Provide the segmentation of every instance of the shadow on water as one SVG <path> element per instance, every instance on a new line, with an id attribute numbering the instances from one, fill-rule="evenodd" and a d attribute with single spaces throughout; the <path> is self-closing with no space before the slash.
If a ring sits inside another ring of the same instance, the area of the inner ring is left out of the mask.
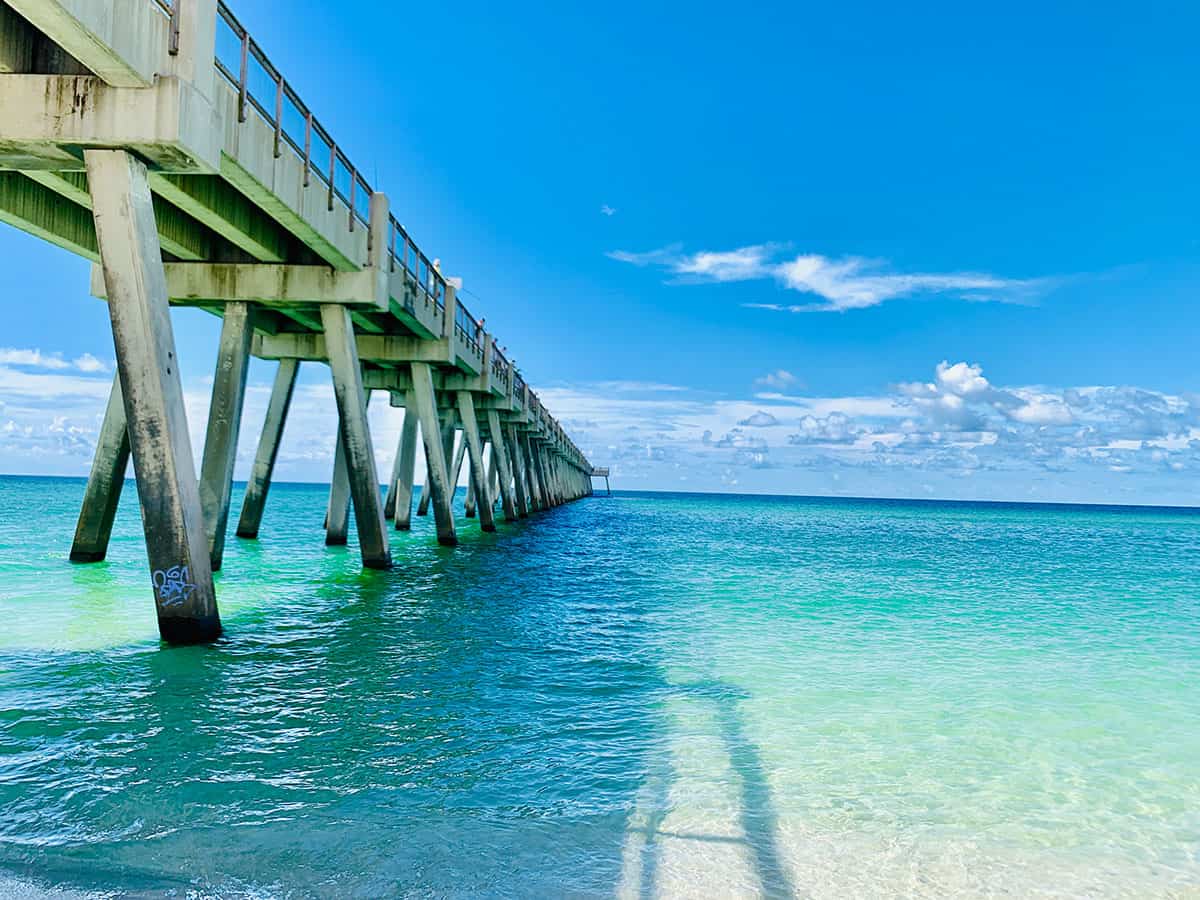
<path id="1" fill-rule="evenodd" d="M 722 745 L 738 778 L 740 793 L 738 808 L 739 822 L 744 837 L 669 832 L 661 829 L 670 811 L 667 800 L 672 778 L 669 764 L 663 764 L 648 781 L 654 785 L 652 812 L 642 830 L 646 843 L 642 849 L 641 874 L 638 895 L 643 898 L 654 897 L 661 848 L 658 838 L 670 838 L 713 843 L 734 844 L 744 847 L 764 897 L 792 898 L 798 895 L 785 865 L 778 835 L 778 817 L 774 808 L 767 774 L 757 747 L 748 737 L 737 709 L 737 703 L 749 696 L 743 689 L 717 679 L 664 686 L 665 694 L 707 701 L 715 717 Z"/>
<path id="2" fill-rule="evenodd" d="M 430 545 L 425 533 L 393 538 L 397 564 L 391 573 L 361 572 L 354 554 L 262 542 L 227 560 L 228 591 L 257 592 L 247 573 L 262 564 L 268 577 L 286 563 L 289 581 L 261 604 L 248 601 L 231 617 L 227 636 L 213 646 L 169 649 L 148 641 L 87 651 L 23 653 L 0 689 L 0 867 L 59 885 L 137 892 L 171 888 L 268 895 L 299 889 L 332 895 L 609 896 L 620 875 L 630 810 L 639 793 L 650 802 L 640 893 L 653 893 L 673 776 L 661 749 L 670 737 L 662 699 L 681 695 L 707 702 L 740 782 L 742 839 L 764 893 L 781 897 L 791 891 L 777 845 L 766 772 L 737 712 L 744 693 L 719 681 L 674 686 L 665 679 L 655 607 L 664 591 L 639 548 L 622 541 L 589 541 L 603 506 L 583 504 L 540 516 L 537 527 L 505 526 L 500 536 L 466 540 L 452 553 Z M 81 586 L 106 587 L 119 571 L 97 568 L 72 570 Z"/>

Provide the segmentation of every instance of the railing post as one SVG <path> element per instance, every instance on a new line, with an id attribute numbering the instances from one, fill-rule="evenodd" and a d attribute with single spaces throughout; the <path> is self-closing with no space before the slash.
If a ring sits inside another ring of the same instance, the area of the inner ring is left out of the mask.
<path id="1" fill-rule="evenodd" d="M 243 124 L 246 120 L 246 109 L 248 85 L 247 86 L 249 43 L 249 32 L 243 32 L 241 44 L 238 107 L 238 122 Z"/>
<path id="2" fill-rule="evenodd" d="M 217 19 L 220 13 L 218 0 L 173 0 L 170 24 L 168 72 L 189 83 L 204 97 L 212 99 L 214 94 L 214 67 Z"/>
<path id="3" fill-rule="evenodd" d="M 304 154 L 304 168 L 303 185 L 306 189 L 310 185 L 312 132 L 313 118 L 310 110 L 306 114 L 306 124 Z"/>
<path id="4" fill-rule="evenodd" d="M 277 73 L 274 119 L 275 117 L 274 142 L 274 156 L 277 160 L 281 155 L 282 117 L 283 89 L 283 77 Z"/>

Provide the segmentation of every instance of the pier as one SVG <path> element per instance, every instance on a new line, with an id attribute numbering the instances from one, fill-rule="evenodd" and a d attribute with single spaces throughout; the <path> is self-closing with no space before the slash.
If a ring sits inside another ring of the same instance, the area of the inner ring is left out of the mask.
<path id="1" fill-rule="evenodd" d="M 495 530 L 497 514 L 511 522 L 591 494 L 594 469 L 458 294 L 460 282 L 443 274 L 402 225 L 386 194 L 373 188 L 225 4 L 216 0 L 0 0 L 0 220 L 93 261 L 91 291 L 109 305 L 117 367 L 70 556 L 81 563 L 103 559 L 130 457 L 136 478 L 160 634 L 171 644 L 211 641 L 222 632 L 211 572 L 221 568 L 231 512 L 234 466 L 250 357 L 279 361 L 269 406 L 235 531 L 242 540 L 258 536 L 299 366 L 321 362 L 331 373 L 340 425 L 324 530 L 327 544 L 345 544 L 352 509 L 364 567 L 391 567 L 388 528 L 409 528 L 418 448 L 428 468 L 417 514 L 431 507 L 439 544 L 457 543 L 452 501 L 462 465 L 468 465 L 467 511 L 485 532 Z M 195 306 L 222 318 L 202 461 L 198 478 L 185 418 L 181 381 L 169 308 Z M 401 437 L 383 493 L 366 408 L 376 390 L 405 411 Z"/>

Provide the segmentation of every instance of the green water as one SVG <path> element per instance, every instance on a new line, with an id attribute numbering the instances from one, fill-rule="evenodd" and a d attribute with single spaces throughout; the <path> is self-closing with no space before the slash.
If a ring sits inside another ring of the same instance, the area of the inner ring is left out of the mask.
<path id="1" fill-rule="evenodd" d="M 66 562 L 82 481 L 0 478 L 0 895 L 229 897 L 544 896 L 1197 896 L 1200 885 L 1200 513 L 652 495 L 583 500 L 487 536 L 463 518 L 458 549 L 437 548 L 427 518 L 393 540 L 394 572 L 362 573 L 354 551 L 322 546 L 323 490 L 286 484 L 273 489 L 260 542 L 231 539 L 218 586 L 227 635 L 217 646 L 166 650 L 157 642 L 134 492 L 128 489 L 108 562 L 78 567 Z"/>

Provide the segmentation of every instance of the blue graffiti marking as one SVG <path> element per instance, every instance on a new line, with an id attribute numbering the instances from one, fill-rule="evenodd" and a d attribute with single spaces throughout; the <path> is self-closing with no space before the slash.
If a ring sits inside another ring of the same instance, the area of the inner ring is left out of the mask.
<path id="1" fill-rule="evenodd" d="M 177 565 L 167 570 L 154 570 L 152 578 L 156 588 L 161 606 L 170 607 L 183 605 L 189 599 L 196 589 L 196 585 L 189 581 L 190 576 L 189 567 Z"/>

